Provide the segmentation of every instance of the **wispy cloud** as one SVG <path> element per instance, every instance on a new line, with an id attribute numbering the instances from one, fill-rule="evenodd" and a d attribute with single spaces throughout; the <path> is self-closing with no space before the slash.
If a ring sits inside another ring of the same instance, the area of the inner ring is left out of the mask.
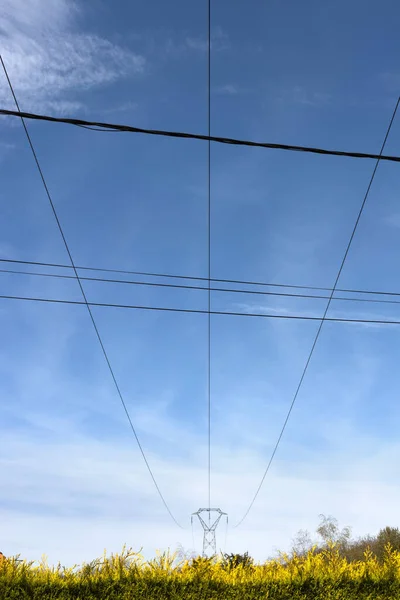
<path id="1" fill-rule="evenodd" d="M 106 115 L 121 113 L 133 111 L 137 109 L 138 108 L 138 104 L 134 102 L 130 101 L 119 104 L 117 104 L 108 108 L 103 108 L 96 111 L 100 113 Z"/>
<path id="2" fill-rule="evenodd" d="M 2 402 L 3 418 L 0 426 L 3 446 L 0 462 L 4 492 L 0 502 L 0 516 L 3 522 L 2 551 L 6 554 L 19 554 L 34 561 L 45 551 L 51 563 L 74 564 L 101 555 L 105 546 L 109 552 L 119 551 L 124 543 L 138 550 L 144 544 L 144 555 L 151 556 L 157 548 L 174 547 L 175 542 L 191 548 L 190 528 L 181 532 L 170 524 L 143 463 L 111 384 L 103 385 L 109 380 L 100 355 L 93 364 L 85 364 L 85 377 L 76 375 L 70 361 L 82 344 L 85 318 L 62 320 L 38 309 L 24 317 L 33 336 L 27 339 L 23 333 L 12 355 L 9 350 L 2 357 L 1 398 L 11 394 L 7 382 L 11 379 L 13 403 Z M 363 343 L 363 353 L 345 355 L 346 372 L 338 379 L 335 366 L 328 361 L 304 404 L 292 418 L 279 453 L 258 500 L 243 527 L 229 532 L 227 551 L 250 551 L 257 560 L 263 560 L 277 547 L 285 549 L 298 528 L 315 529 L 318 513 L 334 514 L 341 522 L 354 524 L 356 533 L 374 532 L 383 524 L 375 505 L 384 499 L 387 523 L 395 522 L 400 491 L 391 484 L 399 457 L 399 444 L 365 437 L 349 413 L 350 402 L 364 407 L 375 396 L 374 383 L 379 374 L 379 364 L 369 361 Z M 245 380 L 239 387 L 233 371 L 225 380 L 224 398 L 214 392 L 214 404 L 220 404 L 222 410 L 219 418 L 213 408 L 212 473 L 212 500 L 228 512 L 232 525 L 243 515 L 264 471 L 291 396 L 277 382 L 265 376 L 264 365 L 262 376 Z M 206 450 L 205 429 L 183 426 L 180 413 L 171 414 L 175 394 L 159 381 L 159 393 L 140 398 L 127 378 L 123 387 L 129 390 L 132 417 L 159 483 L 177 519 L 187 526 L 190 512 L 196 510 L 204 499 L 206 475 Z M 274 359 L 284 350 L 289 374 L 304 360 L 282 327 L 273 339 Z M 329 456 L 310 444 L 309 434 L 313 430 L 331 447 Z M 141 341 L 130 338 L 127 353 L 134 357 L 133 346 Z M 12 310 L 2 320 L 2 327 L 17 315 Z M 267 543 L 259 523 L 270 529 Z M 223 545 L 223 528 L 218 531 L 218 544 Z M 247 348 L 238 347 L 242 363 Z M 251 354 L 246 363 L 253 375 Z M 147 373 L 146 389 L 154 383 Z M 166 449 L 181 447 L 173 456 Z M 199 549 L 201 531 L 195 531 Z M 335 413 L 339 406 L 346 419 Z M 297 344 L 305 344 L 297 334 Z M 86 424 L 95 421 L 90 430 Z"/>
<path id="3" fill-rule="evenodd" d="M 0 161 L 1 161 L 12 152 L 16 149 L 16 145 L 11 143 L 4 142 L 0 142 Z M 0 243 L 0 254 L 2 246 Z"/>
<path id="4" fill-rule="evenodd" d="M 219 26 L 212 29 L 211 36 L 211 50 L 216 51 L 220 51 L 228 49 L 230 47 L 230 43 L 228 34 Z M 208 43 L 207 39 L 198 37 L 194 37 L 188 36 L 185 41 L 188 48 L 197 51 L 203 52 L 207 51 L 208 47 Z"/>
<path id="5" fill-rule="evenodd" d="M 55 99 L 51 100 L 49 99 L 42 102 L 41 107 L 41 111 L 45 106 L 45 109 L 53 113 L 56 112 L 62 115 L 70 115 L 79 111 L 85 111 L 86 109 L 85 105 L 81 102 L 77 101 L 72 101 L 60 99 Z"/>
<path id="6" fill-rule="evenodd" d="M 383 220 L 385 224 L 397 229 L 400 228 L 400 213 L 394 213 L 384 218 L 384 220 Z"/>
<path id="7" fill-rule="evenodd" d="M 296 316 L 316 320 L 316 322 L 322 318 L 328 299 L 318 299 L 312 300 L 312 298 L 304 299 L 286 298 L 287 306 L 282 303 L 285 299 L 281 300 L 279 305 L 272 306 L 271 303 L 247 302 L 238 303 L 234 302 L 227 305 L 220 310 L 240 312 L 244 314 L 268 315 L 285 317 Z M 375 329 L 396 328 L 400 326 L 396 324 L 384 323 L 384 321 L 400 321 L 399 316 L 394 307 L 394 312 L 384 312 L 378 309 L 373 310 L 374 304 L 371 305 L 371 310 L 365 310 L 363 301 L 357 304 L 357 302 L 351 303 L 333 298 L 327 315 L 327 319 L 326 323 L 330 323 L 329 319 L 349 319 L 349 321 L 337 322 L 338 325 L 353 327 L 362 327 Z M 374 322 L 372 321 L 382 321 L 382 323 Z"/>
<path id="8" fill-rule="evenodd" d="M 221 95 L 236 95 L 240 93 L 240 90 L 238 86 L 233 84 L 224 84 L 226 85 L 219 86 L 214 89 L 214 93 Z"/>
<path id="9" fill-rule="evenodd" d="M 208 44 L 206 40 L 199 38 L 187 37 L 186 40 L 186 44 L 188 48 L 199 51 L 206 51 L 208 47 Z"/>
<path id="10" fill-rule="evenodd" d="M 189 531 L 179 531 L 169 524 L 147 474 L 131 444 L 62 436 L 56 441 L 41 441 L 3 434 L 4 449 L 1 464 L 5 492 L 0 505 L 0 513 L 3 518 L 2 550 L 9 554 L 20 553 L 29 559 L 38 559 L 44 551 L 53 565 L 59 560 L 69 565 L 101 555 L 105 546 L 109 552 L 119 551 L 125 543 L 139 550 L 144 543 L 144 553 L 150 558 L 156 548 L 172 547 L 179 541 L 187 548 L 192 546 Z M 360 533 L 375 532 L 382 525 L 376 512 L 376 501 L 385 499 L 386 520 L 395 523 L 399 492 L 390 483 L 391 474 L 399 458 L 399 446 L 388 444 L 384 452 L 370 449 L 366 458 L 341 461 L 339 470 L 334 457 L 331 464 L 326 458 L 301 465 L 293 458 L 292 462 L 279 463 L 270 474 L 267 485 L 272 494 L 263 491 L 245 525 L 237 531 L 231 529 L 228 548 L 233 551 L 250 550 L 257 560 L 265 560 L 275 547 L 286 548 L 290 539 L 304 522 L 309 529 L 314 529 L 318 513 L 325 511 L 353 524 Z M 232 525 L 241 517 L 266 466 L 266 457 L 258 452 L 250 452 L 240 445 L 238 452 L 220 452 L 214 445 L 213 494 L 216 502 L 228 511 Z M 198 460 L 172 463 L 152 454 L 152 466 L 172 508 L 184 525 L 188 524 L 188 516 L 201 502 L 205 470 Z M 254 427 L 254 419 L 247 418 L 245 425 L 234 430 L 237 436 L 245 429 L 251 431 Z M 261 523 L 269 523 L 269 542 L 257 531 Z M 262 440 L 261 423 L 255 441 L 248 434 L 246 443 L 259 445 Z M 222 526 L 218 533 L 218 543 L 223 546 Z M 83 533 L 87 541 L 84 546 L 78 542 Z M 363 498 L 363 512 L 359 511 L 359 498 Z M 385 474 L 380 471 L 383 461 L 386 465 Z M 335 426 L 336 434 L 340 440 L 340 430 Z M 61 548 L 58 539 L 64 540 Z M 273 522 L 267 517 L 272 514 Z"/>
<path id="11" fill-rule="evenodd" d="M 236 303 L 231 307 L 236 310 L 245 314 L 266 314 L 287 315 L 290 311 L 286 307 L 282 306 L 276 307 L 265 304 L 253 303 Z"/>
<path id="12" fill-rule="evenodd" d="M 20 255 L 16 247 L 13 245 L 3 240 L 1 241 L 0 242 L 0 258 L 7 258 L 9 257 L 14 258 L 19 256 Z M 12 152 L 14 148 L 8 148 L 6 145 L 6 148 L 5 153 Z"/>
<path id="13" fill-rule="evenodd" d="M 380 75 L 380 78 L 387 90 L 391 92 L 396 92 L 398 95 L 400 88 L 400 72 L 385 72 Z"/>
<path id="14" fill-rule="evenodd" d="M 45 3 L 41 0 L 5 0 L 2 5 L 2 28 L 0 32 L 0 41 L 3 57 L 22 108 L 28 110 L 49 110 L 60 113 L 75 111 L 83 106 L 80 99 L 68 96 L 99 86 L 111 83 L 123 77 L 142 72 L 145 65 L 144 57 L 94 34 L 79 29 L 80 5 L 64 0 L 55 0 Z M 5 82 L 0 89 L 0 101 L 3 106 L 14 108 L 11 95 Z"/>
<path id="15" fill-rule="evenodd" d="M 296 104 L 313 107 L 322 107 L 330 104 L 331 100 L 331 95 L 327 93 L 308 89 L 303 86 L 297 85 L 289 89 L 281 90 L 277 97 L 278 101 L 282 103 Z"/>

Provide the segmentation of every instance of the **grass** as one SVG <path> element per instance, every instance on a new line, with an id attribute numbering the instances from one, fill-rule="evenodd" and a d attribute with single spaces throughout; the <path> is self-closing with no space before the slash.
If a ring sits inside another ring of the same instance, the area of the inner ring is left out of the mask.
<path id="1" fill-rule="evenodd" d="M 162 600 L 166 599 L 181 600 L 247 600 L 264 598 L 270 600 L 365 600 L 389 600 L 400 599 L 400 554 L 387 545 L 383 561 L 379 561 L 371 551 L 366 551 L 363 560 L 350 562 L 340 556 L 339 551 L 333 544 L 321 553 L 314 549 L 303 556 L 283 554 L 263 564 L 230 567 L 220 558 L 209 560 L 201 558 L 179 561 L 176 555 L 166 553 L 146 562 L 141 555 L 124 548 L 121 554 L 107 556 L 88 564 L 67 568 L 60 566 L 50 567 L 44 559 L 38 564 L 13 558 L 0 562 L 0 600 L 22 600 L 29 599 L 46 600 L 65 599 L 84 600 L 100 599 L 115 600 Z"/>

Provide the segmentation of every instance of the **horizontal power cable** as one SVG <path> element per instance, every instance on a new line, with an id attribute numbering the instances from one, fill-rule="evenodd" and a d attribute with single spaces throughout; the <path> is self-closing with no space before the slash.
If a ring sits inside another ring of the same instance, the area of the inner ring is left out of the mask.
<path id="1" fill-rule="evenodd" d="M 324 149 L 323 148 L 255 141 L 191 133 L 140 128 L 127 125 L 115 124 L 71 118 L 53 117 L 48 115 L 0 109 L 0 115 L 51 122 L 67 124 L 86 128 L 98 131 L 115 131 L 126 132 L 168 137 L 199 140 L 234 145 L 291 151 L 324 155 L 339 156 L 354 158 L 374 159 L 383 161 L 400 162 L 400 157 L 385 155 L 379 156 L 379 154 L 345 151 Z"/>
<path id="2" fill-rule="evenodd" d="M 89 306 L 139 310 L 149 311 L 168 312 L 195 314 L 203 314 L 208 315 L 210 311 L 199 309 L 190 309 L 171 307 L 164 307 L 141 305 L 92 302 L 88 302 Z M 313 321 L 321 322 L 321 317 L 314 317 L 306 315 L 285 315 L 265 313 L 237 312 L 231 311 L 215 311 L 211 310 L 209 314 L 242 317 L 292 320 Z M 86 306 L 86 302 L 72 300 L 31 297 L 12 295 L 0 295 L 0 299 L 16 300 L 37 302 Z M 324 321 L 335 322 L 385 325 L 400 325 L 400 320 L 368 319 L 355 319 L 335 317 L 325 317 Z"/>
<path id="3" fill-rule="evenodd" d="M 94 277 L 80 276 L 80 280 L 107 283 L 150 287 L 176 289 L 191 290 L 208 292 L 210 288 L 201 286 L 178 284 L 137 281 Z M 210 292 L 241 294 L 282 297 L 309 299 L 329 299 L 329 296 L 323 295 L 265 291 L 211 287 Z M 76 281 L 75 275 L 66 275 L 6 269 L 0 269 L 0 273 L 30 276 L 72 280 Z M 389 304 L 400 304 L 400 300 L 388 300 L 365 298 L 359 298 L 335 296 L 331 300 L 354 302 L 380 303 Z"/>
<path id="4" fill-rule="evenodd" d="M 81 270 L 115 273 L 148 277 L 186 280 L 201 281 L 208 282 L 208 278 L 205 277 L 174 274 L 159 273 L 98 267 L 82 266 L 75 265 L 76 269 Z M 333 288 L 316 286 L 264 282 L 215 278 L 211 278 L 211 282 L 239 285 L 244 285 L 266 287 L 282 288 L 299 289 L 331 292 Z M 64 264 L 1 258 L 0 263 L 7 263 L 20 264 L 53 268 L 72 269 L 71 265 Z M 350 288 L 336 288 L 334 292 L 371 295 L 400 296 L 400 292 L 394 292 L 378 290 L 348 289 Z M 208 290 L 208 287 L 200 287 L 198 288 Z M 237 291 L 230 289 L 226 291 Z M 313 298 L 318 296 L 309 296 Z M 193 289 L 197 289 L 195 285 Z M 345 300 L 347 298 L 340 298 Z"/>

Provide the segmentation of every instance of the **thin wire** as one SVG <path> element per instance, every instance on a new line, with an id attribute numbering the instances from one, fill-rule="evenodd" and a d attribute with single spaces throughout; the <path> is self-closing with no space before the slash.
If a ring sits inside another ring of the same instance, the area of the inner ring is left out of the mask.
<path id="1" fill-rule="evenodd" d="M 291 151 L 324 155 L 350 157 L 348 158 L 380 159 L 381 161 L 400 162 L 400 156 L 376 155 L 378 154 L 334 150 L 312 147 L 244 140 L 239 139 L 173 131 L 147 129 L 118 124 L 114 124 L 77 119 L 67 118 L 59 118 L 46 115 L 0 109 L 0 115 L 13 116 L 23 118 L 51 122 L 68 124 L 76 126 L 85 126 L 91 129 L 96 128 L 97 131 L 113 130 L 118 131 L 177 138 L 210 141 L 218 143 L 234 145 Z"/>
<path id="2" fill-rule="evenodd" d="M 178 284 L 160 283 L 138 281 L 90 277 L 80 276 L 81 281 L 91 281 L 104 283 L 123 284 L 177 289 L 194 290 L 208 292 L 208 288 L 200 286 Z M 328 295 L 302 294 L 282 292 L 275 292 L 252 290 L 235 289 L 211 287 L 211 292 L 226 293 L 236 293 L 250 295 L 255 295 L 285 297 L 307 299 L 329 299 Z M 72 275 L 64 275 L 49 273 L 4 269 L 0 269 L 0 273 L 44 277 L 62 279 L 76 280 L 76 277 Z M 336 301 L 395 304 L 400 304 L 400 300 L 385 300 L 365 298 L 358 298 L 335 296 L 331 300 Z M 400 296 L 400 293 L 374 292 L 389 295 Z M 372 293 L 370 292 L 361 292 L 364 293 Z"/>
<path id="3" fill-rule="evenodd" d="M 193 520 L 193 516 L 191 519 L 192 541 L 193 552 L 196 554 L 195 540 L 194 531 Z"/>
<path id="4" fill-rule="evenodd" d="M 85 293 L 71 254 L 69 247 L 56 211 L 34 147 L 23 117 L 22 117 L 19 105 L 4 62 L 0 54 L 0 60 L 5 74 L 20 117 L 30 147 L 47 196 L 62 239 L 67 253 L 75 274 L 76 279 L 78 283 L 91 320 L 101 348 L 117 391 L 131 428 L 144 461 L 158 493 L 164 505 L 170 516 L 178 527 L 182 527 L 176 520 L 171 511 L 158 485 L 141 444 L 128 411 L 105 348 Z"/>
<path id="5" fill-rule="evenodd" d="M 116 269 L 95 267 L 81 266 L 76 266 L 76 270 L 86 270 L 100 272 L 107 272 L 136 275 L 160 278 L 166 278 L 203 281 L 207 282 L 209 278 L 196 276 L 179 275 Z M 244 285 L 251 285 L 255 286 L 313 290 L 318 291 L 332 291 L 332 288 L 326 287 L 273 283 L 255 281 L 235 280 L 227 279 L 211 278 L 211 282 Z M 52 263 L 10 259 L 0 258 L 0 262 L 7 262 L 11 263 L 60 268 L 73 269 L 73 266 L 57 263 Z M 367 294 L 372 295 L 400 296 L 400 292 L 392 292 L 384 291 L 341 288 L 336 288 L 335 292 Z M 207 291 L 208 287 L 185 286 L 189 289 L 203 289 Z M 236 292 L 238 290 L 213 288 L 212 291 L 229 291 Z M 332 299 L 340 299 L 345 300 L 345 298 L 340 298 L 336 297 Z M 104 281 L 113 281 L 106 278 Z M 246 290 L 239 290 L 241 292 L 246 292 Z M 247 293 L 255 293 L 252 290 Z M 318 296 L 309 296 L 317 298 Z M 91 279 L 97 280 L 95 277 Z M 119 283 L 119 280 L 114 281 Z M 323 297 L 328 299 L 328 296 Z"/>
<path id="6" fill-rule="evenodd" d="M 78 125 L 79 127 L 87 129 L 94 131 L 107 132 L 119 132 L 121 131 L 110 129 L 106 129 L 98 127 L 91 126 L 80 124 L 82 125 Z"/>
<path id="7" fill-rule="evenodd" d="M 374 168 L 362 203 L 354 226 L 341 263 L 327 304 L 307 360 L 284 423 L 267 466 L 260 483 L 252 500 L 247 510 L 242 518 L 235 526 L 235 528 L 239 527 L 249 513 L 259 493 L 276 453 L 300 390 L 322 329 L 324 321 L 327 320 L 326 316 L 329 308 L 338 282 L 340 277 L 351 246 L 354 237 L 370 191 L 380 160 L 382 154 L 398 109 L 400 101 L 399 96 L 382 144 L 381 149 Z"/>
<path id="8" fill-rule="evenodd" d="M 208 315 L 207 319 L 208 331 L 208 353 L 207 358 L 208 362 L 207 366 L 208 402 L 208 508 L 211 508 L 211 143 L 210 139 L 211 133 L 211 0 L 208 0 L 208 12 L 207 16 L 208 22 L 208 79 L 207 83 L 208 105 L 207 118 L 208 116 L 208 127 L 207 162 L 208 204 L 208 258 Z M 208 514 L 210 519 L 210 511 Z"/>
<path id="9" fill-rule="evenodd" d="M 89 306 L 150 311 L 179 313 L 196 314 L 208 314 L 208 310 L 194 309 L 186 309 L 182 308 L 140 305 L 93 302 L 87 302 Z M 274 319 L 312 321 L 321 321 L 321 316 L 315 317 L 306 315 L 278 314 L 225 311 L 218 311 L 212 310 L 210 315 L 220 315 L 240 317 Z M 323 321 L 343 323 L 373 324 L 384 325 L 400 325 L 400 320 L 371 319 L 331 317 L 325 317 Z M 78 305 L 82 305 L 86 306 L 86 302 L 62 299 L 54 299 L 39 297 L 31 297 L 12 295 L 0 295 L 0 299 L 20 300 L 49 303 Z"/>
<path id="10" fill-rule="evenodd" d="M 226 522 L 225 534 L 224 545 L 224 553 L 225 555 L 227 551 L 227 547 L 228 529 L 228 517 L 227 515 Z"/>

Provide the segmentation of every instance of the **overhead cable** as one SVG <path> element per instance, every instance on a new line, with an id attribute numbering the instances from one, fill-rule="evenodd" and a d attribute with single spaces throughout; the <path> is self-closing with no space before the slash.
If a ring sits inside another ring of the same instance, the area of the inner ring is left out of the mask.
<path id="1" fill-rule="evenodd" d="M 200 309 L 185 308 L 158 306 L 142 305 L 102 302 L 88 302 L 87 304 L 92 307 L 97 307 L 127 309 L 149 311 L 208 315 L 208 310 Z M 240 312 L 211 310 L 209 314 L 214 315 L 241 317 L 286 320 L 313 321 L 320 322 L 322 317 L 318 316 L 266 313 Z M 15 295 L 9 295 L 1 294 L 0 299 L 16 300 L 70 305 L 81 305 L 86 306 L 86 302 L 75 300 L 38 297 L 31 297 Z M 400 325 L 400 320 L 394 320 L 357 318 L 325 317 L 323 321 L 338 323 L 372 324 L 381 325 Z"/>
<path id="2" fill-rule="evenodd" d="M 0 56 L 0 60 L 11 92 L 17 109 L 16 115 L 20 117 L 30 148 L 48 199 L 62 239 L 77 281 L 99 343 L 119 397 L 145 464 L 160 498 L 170 516 L 177 526 L 181 527 L 172 513 L 159 487 L 141 444 L 137 433 L 132 421 L 111 364 L 101 336 L 92 312 L 90 303 L 88 301 L 68 244 L 59 219 L 51 196 L 32 141 L 19 106 L 11 81 L 2 57 Z"/>
<path id="3" fill-rule="evenodd" d="M 209 291 L 213 292 L 229 294 L 230 293 L 237 294 L 254 295 L 308 299 L 329 299 L 328 295 L 304 294 L 285 292 L 277 292 L 254 290 L 211 287 L 207 287 L 192 285 L 127 280 L 80 276 L 81 281 L 89 281 L 113 284 L 120 284 L 149 287 L 174 289 L 191 290 L 207 292 Z M 0 273 L 59 279 L 76 280 L 75 275 L 68 275 L 49 273 L 4 269 L 0 269 Z M 334 296 L 332 300 L 351 302 L 360 302 L 390 304 L 400 304 L 400 300 L 388 300 Z M 400 293 L 378 292 L 382 294 L 400 297 Z M 367 292 L 363 291 L 357 293 L 379 293 L 377 292 Z M 344 290 L 349 292 L 352 290 Z"/>
<path id="4" fill-rule="evenodd" d="M 83 270 L 110 273 L 116 273 L 148 277 L 200 281 L 208 282 L 208 278 L 204 277 L 175 274 L 159 273 L 108 268 L 81 266 L 76 265 L 76 270 Z M 211 278 L 211 282 L 220 283 L 233 284 L 251 286 L 298 289 L 321 291 L 332 291 L 333 288 L 308 285 L 301 285 L 267 282 Z M 56 263 L 0 258 L 0 263 L 9 263 L 48 267 L 52 268 L 73 269 L 71 265 Z M 400 296 L 400 292 L 394 292 L 390 291 L 340 288 L 336 287 L 335 292 L 371 295 Z M 233 289 L 224 289 L 212 288 L 212 291 L 231 291 L 235 292 L 238 290 Z M 186 286 L 189 289 L 203 289 L 207 291 L 208 287 Z M 106 281 L 124 282 L 124 280 L 114 280 L 104 279 Z M 102 278 L 90 278 L 95 281 L 103 281 Z M 79 278 L 85 279 L 83 276 Z M 247 290 L 239 290 L 244 292 Z M 250 290 L 249 293 L 254 293 Z M 328 296 L 323 297 L 328 299 Z M 339 298 L 344 300 L 346 298 Z"/>
<path id="5" fill-rule="evenodd" d="M 211 509 L 211 0 L 207 0 L 208 41 L 207 56 L 208 60 L 207 69 L 207 129 L 208 133 L 207 154 L 207 249 L 208 269 L 207 271 L 208 279 L 207 308 L 208 306 L 207 329 L 207 398 L 208 444 L 208 508 Z M 209 510 L 208 514 L 209 518 L 211 514 Z"/>
<path id="6" fill-rule="evenodd" d="M 336 287 L 342 272 L 353 240 L 371 188 L 373 182 L 392 126 L 395 118 L 400 101 L 400 96 L 397 101 L 392 115 L 378 156 L 365 194 L 347 245 L 331 292 L 323 315 L 318 328 L 310 351 L 308 357 L 293 398 L 284 422 L 271 456 L 257 489 L 244 515 L 235 526 L 235 528 L 239 527 L 246 518 L 252 508 L 261 488 L 275 456 L 288 422 L 306 374 L 317 343 L 325 320 L 327 320 L 327 313 L 331 304 Z"/>
<path id="7" fill-rule="evenodd" d="M 225 144 L 242 146 L 281 150 L 335 156 L 339 156 L 353 158 L 370 159 L 393 162 L 400 162 L 400 156 L 393 156 L 359 152 L 332 150 L 322 148 L 266 142 L 260 142 L 240 139 L 172 131 L 148 129 L 119 124 L 115 124 L 71 118 L 60 117 L 56 117 L 40 114 L 0 109 L 0 115 L 57 123 L 69 124 L 98 131 L 115 131 L 135 133 L 167 137 L 208 141 Z"/>

